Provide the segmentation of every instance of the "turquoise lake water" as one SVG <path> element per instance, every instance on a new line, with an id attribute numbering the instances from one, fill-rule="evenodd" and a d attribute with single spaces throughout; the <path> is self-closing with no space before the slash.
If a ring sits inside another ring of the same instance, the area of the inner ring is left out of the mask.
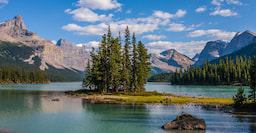
<path id="1" fill-rule="evenodd" d="M 41 85 L 0 85 L 0 128 L 8 130 L 17 133 L 181 133 L 214 132 L 218 133 L 223 132 L 223 133 L 230 132 L 236 133 L 247 132 L 256 132 L 256 115 L 253 113 L 238 113 L 232 114 L 212 109 L 206 109 L 200 106 L 190 105 L 175 105 L 165 106 L 157 104 L 146 104 L 140 105 L 126 104 L 87 104 L 84 100 L 77 98 L 71 98 L 63 95 L 63 91 L 81 89 L 81 83 L 51 83 L 53 84 Z M 147 91 L 155 91 L 169 93 L 180 95 L 216 97 L 232 97 L 236 92 L 238 87 L 225 87 L 203 86 L 172 86 L 167 83 L 148 83 L 146 87 Z M 182 113 L 190 113 L 201 118 L 205 119 L 207 127 L 205 131 L 166 131 L 161 129 L 162 125 L 176 118 L 176 116 Z M 60 101 L 51 101 L 56 98 L 60 99 Z"/>

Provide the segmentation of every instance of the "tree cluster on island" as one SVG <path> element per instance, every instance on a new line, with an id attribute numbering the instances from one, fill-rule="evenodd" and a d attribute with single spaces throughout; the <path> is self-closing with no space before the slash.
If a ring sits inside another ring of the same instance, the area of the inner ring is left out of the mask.
<path id="1" fill-rule="evenodd" d="M 37 71 L 27 72 L 22 68 L 21 70 L 17 68 L 10 68 L 7 66 L 3 66 L 0 70 L 0 84 L 35 84 L 44 83 L 48 83 L 50 82 L 49 75 L 48 77 L 44 71 Z"/>
<path id="2" fill-rule="evenodd" d="M 91 89 L 98 90 L 102 93 L 123 91 L 124 92 L 131 92 L 144 91 L 145 89 L 144 85 L 146 84 L 148 77 L 149 79 L 151 69 L 149 59 L 150 58 L 145 47 L 140 40 L 137 44 L 135 34 L 134 32 L 131 40 L 129 28 L 127 27 L 125 31 L 124 47 L 122 47 L 122 41 L 120 31 L 119 33 L 119 37 L 113 38 L 110 27 L 109 25 L 108 29 L 108 33 L 102 36 L 102 40 L 98 49 L 98 50 L 93 49 L 90 53 L 91 59 L 87 64 L 85 77 L 82 84 L 84 88 L 86 87 Z"/>

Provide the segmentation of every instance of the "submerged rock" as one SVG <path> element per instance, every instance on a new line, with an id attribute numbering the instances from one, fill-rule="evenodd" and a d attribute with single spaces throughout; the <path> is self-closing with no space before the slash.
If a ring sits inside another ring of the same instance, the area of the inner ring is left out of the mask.
<path id="1" fill-rule="evenodd" d="M 53 99 L 50 100 L 54 101 L 61 101 L 57 98 Z"/>
<path id="2" fill-rule="evenodd" d="M 7 130 L 1 129 L 0 129 L 0 133 L 10 133 L 12 132 Z"/>
<path id="3" fill-rule="evenodd" d="M 206 129 L 206 125 L 204 120 L 202 119 L 198 119 L 197 117 L 193 116 L 190 114 L 184 114 L 180 116 L 179 116 L 174 120 L 173 121 L 166 124 L 162 126 L 163 129 L 170 130 L 174 129 L 185 130 L 204 130 Z"/>

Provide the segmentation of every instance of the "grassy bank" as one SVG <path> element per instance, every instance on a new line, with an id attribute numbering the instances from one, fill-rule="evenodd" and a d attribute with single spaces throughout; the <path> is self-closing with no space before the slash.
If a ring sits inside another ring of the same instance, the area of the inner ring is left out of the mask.
<path id="1" fill-rule="evenodd" d="M 230 98 L 220 98 L 200 97 L 190 97 L 178 96 L 170 94 L 155 92 L 144 92 L 130 93 L 126 93 L 124 94 L 123 92 L 117 93 L 107 93 L 103 95 L 102 96 L 99 92 L 84 90 L 79 90 L 77 91 L 72 91 L 65 93 L 68 95 L 82 98 L 86 100 L 90 103 L 116 103 L 129 104 L 136 103 L 134 104 L 153 103 L 160 103 L 165 105 L 174 104 L 187 104 L 192 103 L 206 105 L 224 105 L 233 104 L 233 100 Z"/>

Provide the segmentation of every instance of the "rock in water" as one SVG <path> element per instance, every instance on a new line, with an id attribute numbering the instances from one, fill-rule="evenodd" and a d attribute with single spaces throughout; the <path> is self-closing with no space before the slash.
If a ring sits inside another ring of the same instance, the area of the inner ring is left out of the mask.
<path id="1" fill-rule="evenodd" d="M 173 121 L 166 124 L 162 126 L 163 129 L 170 130 L 174 129 L 185 130 L 204 130 L 206 129 L 206 125 L 204 120 L 202 119 L 198 119 L 197 117 L 193 116 L 190 114 L 184 114 L 180 116 L 179 116 L 174 120 Z"/>

